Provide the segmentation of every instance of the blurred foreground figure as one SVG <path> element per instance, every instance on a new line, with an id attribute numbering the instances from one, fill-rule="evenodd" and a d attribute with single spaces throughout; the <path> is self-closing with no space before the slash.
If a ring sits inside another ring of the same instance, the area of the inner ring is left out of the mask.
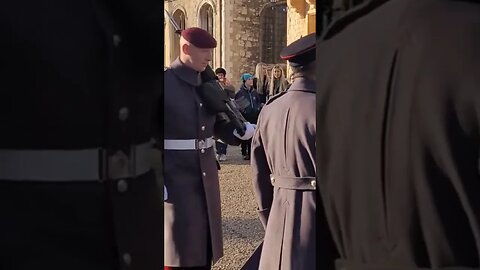
<path id="1" fill-rule="evenodd" d="M 49 1 L 20 0 L 5 2 L 0 11 L 0 80 L 2 84 L 0 94 L 0 224 L 0 270 L 48 269 L 53 270 L 115 270 L 119 269 L 156 270 L 162 268 L 162 191 L 151 168 L 151 139 L 159 129 L 154 118 L 161 108 L 156 108 L 162 86 L 162 3 L 155 1 Z"/>
<path id="2" fill-rule="evenodd" d="M 480 189 L 479 160 L 480 136 L 480 5 L 477 1 L 417 0 L 368 1 L 340 19 L 327 30 L 317 48 L 318 66 L 317 127 L 320 135 L 317 139 L 317 166 L 319 189 L 340 258 L 336 261 L 338 269 L 478 269 L 480 252 Z"/>

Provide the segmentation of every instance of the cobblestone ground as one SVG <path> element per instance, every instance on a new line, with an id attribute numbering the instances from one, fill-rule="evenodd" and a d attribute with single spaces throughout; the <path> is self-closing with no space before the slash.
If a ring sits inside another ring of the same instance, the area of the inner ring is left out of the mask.
<path id="1" fill-rule="evenodd" d="M 224 257 L 212 268 L 215 270 L 238 270 L 249 257 L 256 247 L 261 241 L 264 235 L 264 231 L 256 212 L 256 207 L 251 180 L 251 172 L 249 162 L 244 160 L 241 155 L 240 147 L 228 146 L 227 153 L 228 160 L 221 162 L 221 170 L 219 171 L 221 191 L 224 240 Z"/>
<path id="2" fill-rule="evenodd" d="M 239 270 L 243 264 L 249 257 L 256 247 L 261 241 L 264 235 L 264 231 L 256 212 L 256 206 L 251 181 L 251 174 L 249 162 L 244 160 L 241 155 L 240 147 L 228 146 L 227 153 L 228 160 L 221 162 L 221 169 L 219 172 L 221 191 L 224 241 L 224 257 L 211 269 L 216 270 Z M 159 165 L 159 152 L 155 152 L 153 158 L 155 161 L 157 174 L 161 169 Z"/>

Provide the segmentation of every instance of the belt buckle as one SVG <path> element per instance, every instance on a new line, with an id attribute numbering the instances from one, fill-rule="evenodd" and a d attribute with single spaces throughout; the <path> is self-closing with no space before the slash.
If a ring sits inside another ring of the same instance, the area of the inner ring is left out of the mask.
<path id="1" fill-rule="evenodd" d="M 136 176 L 136 145 L 130 145 L 126 151 L 118 150 L 117 152 L 113 153 L 107 149 L 103 148 L 99 148 L 99 181 L 102 182 L 112 179 L 127 178 L 132 178 Z"/>
<path id="2" fill-rule="evenodd" d="M 205 140 L 197 140 L 196 147 L 197 150 L 206 149 L 206 145 Z"/>

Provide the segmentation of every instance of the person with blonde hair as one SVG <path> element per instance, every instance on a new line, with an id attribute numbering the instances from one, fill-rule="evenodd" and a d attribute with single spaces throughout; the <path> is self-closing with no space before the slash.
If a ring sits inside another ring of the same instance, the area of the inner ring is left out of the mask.
<path id="1" fill-rule="evenodd" d="M 269 83 L 268 76 L 269 78 L 267 71 L 266 64 L 262 62 L 261 62 L 256 65 L 255 72 L 255 78 L 257 79 L 256 86 L 257 91 L 260 97 L 262 103 L 265 103 L 268 92 L 268 81 Z"/>
<path id="2" fill-rule="evenodd" d="M 276 65 L 272 68 L 270 80 L 268 87 L 268 89 L 267 100 L 271 98 L 273 96 L 281 92 L 283 92 L 287 90 L 287 83 L 283 69 L 278 65 Z"/>

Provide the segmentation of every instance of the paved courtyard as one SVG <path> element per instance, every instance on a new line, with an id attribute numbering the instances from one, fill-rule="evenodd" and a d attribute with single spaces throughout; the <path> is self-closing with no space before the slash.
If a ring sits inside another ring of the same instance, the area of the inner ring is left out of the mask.
<path id="1" fill-rule="evenodd" d="M 224 256 L 213 268 L 213 270 L 238 270 L 249 257 L 256 247 L 261 241 L 263 237 L 264 231 L 256 212 L 256 207 L 251 180 L 251 174 L 249 162 L 244 160 L 241 155 L 240 147 L 228 146 L 227 153 L 228 160 L 221 162 L 221 170 L 219 171 L 221 191 L 223 221 L 224 243 Z M 158 151 L 153 158 L 157 161 L 160 160 Z M 160 169 L 160 166 L 156 165 L 157 173 Z"/>
<path id="2" fill-rule="evenodd" d="M 264 231 L 256 212 L 256 204 L 254 199 L 249 161 L 243 160 L 240 151 L 240 147 L 228 146 L 227 153 L 228 160 L 221 162 L 221 169 L 219 173 L 221 190 L 222 202 L 224 242 L 224 257 L 212 268 L 215 270 L 238 270 L 243 264 L 263 238 Z"/>

